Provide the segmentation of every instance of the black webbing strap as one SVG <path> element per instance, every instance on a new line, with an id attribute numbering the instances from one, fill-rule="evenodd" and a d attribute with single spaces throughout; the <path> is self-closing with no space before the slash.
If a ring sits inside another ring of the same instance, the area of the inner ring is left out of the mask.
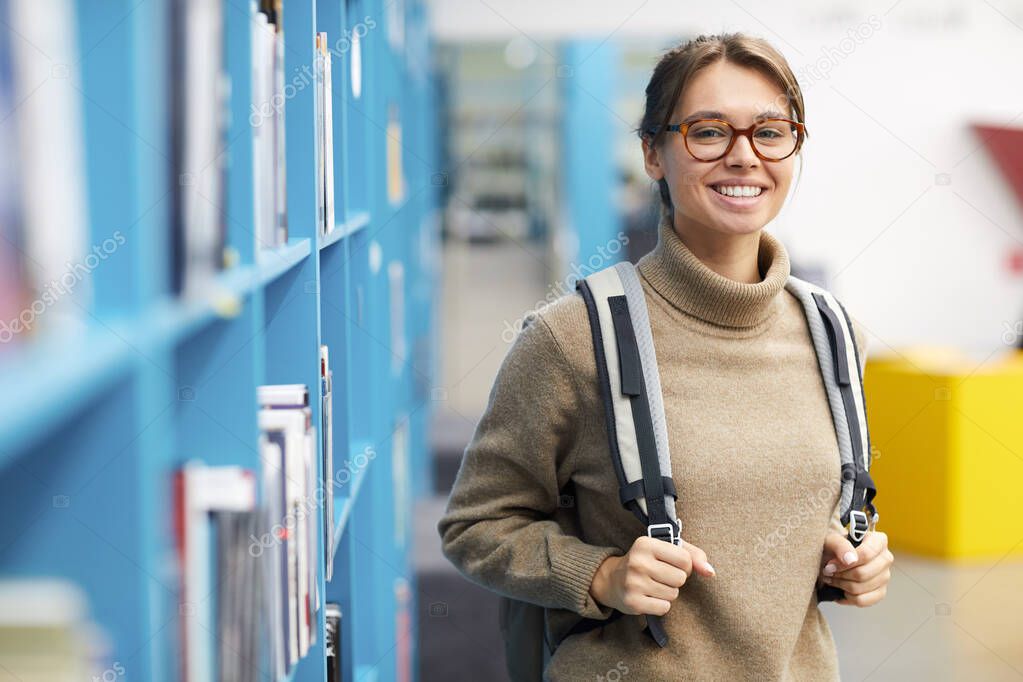
<path id="1" fill-rule="evenodd" d="M 641 497 L 647 497 L 643 487 L 644 482 L 641 478 L 620 487 L 619 492 L 620 500 L 624 506 L 630 501 L 636 500 Z M 665 493 L 677 498 L 677 492 L 675 488 L 674 481 L 671 477 L 662 476 L 662 483 Z"/>
<path id="2" fill-rule="evenodd" d="M 622 295 L 607 298 L 613 321 L 618 349 L 621 389 L 623 394 L 631 397 L 641 395 L 643 386 L 642 366 L 637 343 L 631 321 L 626 297 Z"/>
<path id="3" fill-rule="evenodd" d="M 617 344 L 620 366 L 635 374 L 629 378 L 635 392 L 626 392 L 624 376 L 622 383 L 622 391 L 630 400 L 643 479 L 643 488 L 646 493 L 647 525 L 670 523 L 665 505 L 663 485 L 649 404 L 647 399 L 638 347 L 631 320 L 626 297 L 622 295 L 608 298 Z"/>
<path id="4" fill-rule="evenodd" d="M 859 471 L 863 466 L 863 450 L 859 416 L 855 405 L 853 389 L 849 372 L 846 343 L 842 325 L 835 313 L 820 294 L 812 293 L 813 297 L 825 323 L 832 355 L 836 381 L 840 391 L 849 430 L 853 459 Z M 849 520 L 845 517 L 843 523 Z"/>
<path id="5" fill-rule="evenodd" d="M 869 427 L 866 423 L 866 416 L 865 411 L 866 401 L 863 384 L 863 377 L 861 367 L 861 363 L 857 346 L 853 342 L 853 348 L 855 360 L 855 365 L 859 379 L 861 402 L 864 407 L 864 430 L 866 431 L 867 445 L 866 461 L 868 470 L 872 463 L 872 451 Z M 840 301 L 836 300 L 846 322 L 847 327 L 850 331 L 850 335 L 853 335 L 853 324 L 845 308 Z"/>

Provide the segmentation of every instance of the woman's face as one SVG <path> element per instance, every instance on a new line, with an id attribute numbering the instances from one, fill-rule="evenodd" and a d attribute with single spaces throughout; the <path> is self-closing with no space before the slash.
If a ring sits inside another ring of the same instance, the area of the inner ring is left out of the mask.
<path id="1" fill-rule="evenodd" d="M 724 234 L 748 234 L 761 229 L 779 213 L 790 187 L 795 154 L 779 162 L 765 162 L 754 153 L 746 136 L 737 136 L 729 153 L 721 159 L 711 162 L 698 161 L 690 155 L 680 134 L 669 132 L 660 147 L 653 151 L 644 141 L 645 166 L 648 174 L 653 180 L 666 179 L 675 208 L 676 229 L 683 227 L 679 222 L 701 225 L 705 229 Z M 773 82 L 758 72 L 722 60 L 698 72 L 686 88 L 670 122 L 676 123 L 699 111 L 721 111 L 722 117 L 738 129 L 750 126 L 758 114 L 774 111 L 780 117 L 791 118 L 786 96 Z M 713 186 L 736 182 L 762 188 L 759 197 L 738 199 L 722 196 Z"/>

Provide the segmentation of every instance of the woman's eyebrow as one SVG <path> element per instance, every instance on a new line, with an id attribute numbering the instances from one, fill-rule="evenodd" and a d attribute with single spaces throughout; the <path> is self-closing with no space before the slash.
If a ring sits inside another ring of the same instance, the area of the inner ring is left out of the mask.
<path id="1" fill-rule="evenodd" d="M 685 123 L 702 118 L 714 118 L 726 120 L 730 120 L 726 115 L 719 111 L 707 110 L 701 110 L 693 113 L 682 120 L 681 123 Z M 757 114 L 754 118 L 754 121 L 770 118 L 785 118 L 785 115 L 775 110 L 768 110 Z"/>

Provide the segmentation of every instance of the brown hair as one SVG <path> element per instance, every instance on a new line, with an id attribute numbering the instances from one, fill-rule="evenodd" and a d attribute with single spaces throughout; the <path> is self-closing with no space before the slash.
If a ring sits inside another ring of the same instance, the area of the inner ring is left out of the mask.
<path id="1" fill-rule="evenodd" d="M 637 134 L 653 147 L 661 144 L 666 134 L 665 127 L 670 124 L 676 106 L 685 88 L 699 71 L 722 60 L 757 71 L 774 82 L 783 92 L 792 117 L 798 122 L 805 122 L 804 101 L 800 87 L 784 56 L 764 39 L 739 33 L 726 33 L 717 35 L 701 35 L 667 51 L 657 64 L 646 88 L 645 110 Z M 663 178 L 658 181 L 662 210 L 672 210 L 672 205 L 667 181 Z"/>

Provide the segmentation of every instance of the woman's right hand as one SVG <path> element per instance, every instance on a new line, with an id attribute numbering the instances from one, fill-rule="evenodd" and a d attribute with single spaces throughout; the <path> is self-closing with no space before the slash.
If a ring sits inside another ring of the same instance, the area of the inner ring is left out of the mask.
<path id="1" fill-rule="evenodd" d="M 599 567 L 590 586 L 590 594 L 598 603 L 612 607 L 626 614 L 635 615 L 641 614 L 662 616 L 667 613 L 689 575 L 695 570 L 700 576 L 713 577 L 715 573 L 703 550 L 683 540 L 677 545 L 644 535 L 637 538 L 626 555 L 608 557 Z"/>

